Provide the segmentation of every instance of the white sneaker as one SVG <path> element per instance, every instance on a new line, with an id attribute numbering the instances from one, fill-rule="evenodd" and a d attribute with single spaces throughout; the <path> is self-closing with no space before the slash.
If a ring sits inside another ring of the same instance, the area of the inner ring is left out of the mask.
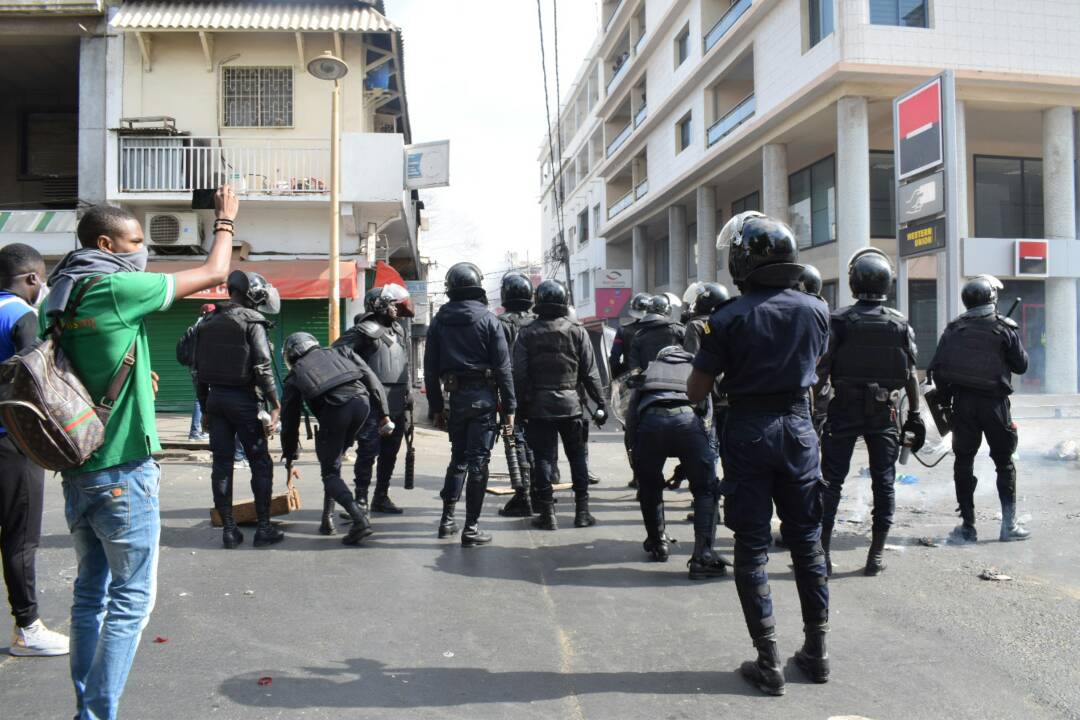
<path id="1" fill-rule="evenodd" d="M 9 651 L 10 655 L 19 657 L 40 656 L 57 656 L 69 654 L 69 638 L 62 634 L 47 629 L 40 619 L 25 628 L 14 627 L 13 637 Z"/>

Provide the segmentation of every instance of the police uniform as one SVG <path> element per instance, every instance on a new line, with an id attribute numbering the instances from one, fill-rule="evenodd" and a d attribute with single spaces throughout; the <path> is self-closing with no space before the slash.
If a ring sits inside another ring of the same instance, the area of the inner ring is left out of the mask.
<path id="1" fill-rule="evenodd" d="M 524 417 L 516 420 L 513 432 L 515 450 L 521 475 L 522 487 L 498 514 L 505 516 L 529 516 L 533 515 L 532 499 L 535 493 L 533 478 L 534 456 L 526 438 Z M 513 349 L 520 330 L 530 324 L 536 317 L 531 311 L 509 310 L 498 316 L 505 336 L 507 346 L 513 362 Z"/>
<path id="2" fill-rule="evenodd" d="M 647 534 L 644 548 L 655 560 L 666 561 L 669 553 L 669 540 L 665 533 L 663 465 L 668 457 L 678 458 L 684 475 L 688 478 L 693 498 L 695 533 L 695 549 L 688 563 L 691 579 L 703 579 L 724 574 L 725 566 L 713 552 L 719 494 L 714 441 L 707 427 L 711 410 L 710 398 L 695 405 L 688 399 L 686 391 L 693 355 L 682 349 L 672 348 L 661 353 L 640 378 L 640 386 L 632 391 L 627 424 L 632 435 L 635 461 L 634 472 L 639 487 L 638 498 Z"/>
<path id="3" fill-rule="evenodd" d="M 232 516 L 235 440 L 242 444 L 251 472 L 251 484 L 261 528 L 269 529 L 269 513 L 272 491 L 273 465 L 269 450 L 266 431 L 258 416 L 265 403 L 277 406 L 277 393 L 272 366 L 272 352 L 267 334 L 269 322 L 260 312 L 230 301 L 217 304 L 215 311 L 199 324 L 196 335 L 196 372 L 198 383 L 198 399 L 209 419 L 210 445 L 213 458 L 211 478 L 215 506 L 227 523 Z"/>
<path id="4" fill-rule="evenodd" d="M 611 379 L 615 379 L 624 374 L 629 368 L 628 361 L 634 335 L 638 327 L 639 319 L 633 319 L 624 325 L 620 324 L 616 329 L 608 360 Z"/>
<path id="5" fill-rule="evenodd" d="M 516 406 L 509 355 L 504 334 L 498 320 L 480 299 L 452 300 L 443 305 L 430 324 L 426 338 L 424 372 L 427 395 L 432 411 L 437 414 L 447 410 L 451 457 L 441 495 L 444 505 L 440 528 L 440 538 L 455 534 L 457 528 L 454 518 L 455 507 L 464 486 L 466 495 L 466 517 L 462 543 L 466 545 L 476 544 L 475 537 L 486 543 L 491 538 L 477 529 L 487 483 L 490 454 L 498 432 L 497 409 L 506 414 L 514 414 Z M 441 382 L 446 384 L 449 398 L 445 401 Z"/>
<path id="6" fill-rule="evenodd" d="M 881 557 L 887 534 L 893 523 L 895 466 L 900 450 L 898 411 L 901 394 L 913 380 L 917 354 L 914 332 L 902 314 L 875 301 L 861 300 L 832 314 L 829 349 L 818 365 L 819 385 L 830 378 L 836 394 L 830 402 L 822 436 L 822 472 L 825 482 L 822 542 L 827 558 L 837 510 L 857 438 L 863 437 L 868 451 L 873 498 L 871 551 L 867 564 L 867 574 L 876 574 L 882 570 Z"/>
<path id="7" fill-rule="evenodd" d="M 650 362 L 654 359 L 661 349 L 673 345 L 681 345 L 685 332 L 685 328 L 670 318 L 656 314 L 649 314 L 637 323 L 628 354 L 628 365 L 630 370 L 645 370 Z"/>
<path id="8" fill-rule="evenodd" d="M 389 435 L 380 437 L 374 417 L 365 423 L 359 434 L 355 468 L 356 500 L 366 506 L 373 468 L 377 462 L 375 491 L 371 507 L 374 512 L 401 513 L 390 501 L 388 494 L 391 479 L 407 425 L 406 418 L 407 407 L 411 403 L 409 358 L 404 331 L 397 321 L 385 325 L 374 312 L 358 316 L 356 323 L 335 342 L 335 346 L 351 348 L 363 359 L 385 387 L 388 403 L 388 414 L 394 425 L 394 431 Z"/>
<path id="9" fill-rule="evenodd" d="M 313 347 L 294 362 L 283 383 L 282 452 L 286 460 L 293 461 L 298 455 L 300 419 L 305 401 L 319 420 L 319 428 L 315 441 L 316 455 L 319 461 L 325 495 L 336 500 L 352 516 L 353 526 L 344 544 L 354 544 L 370 533 L 370 524 L 363 509 L 358 505 L 341 475 L 341 457 L 355 442 L 364 424 L 387 416 L 389 412 L 387 396 L 377 376 L 361 358 L 348 347 L 338 346 L 330 348 Z"/>
<path id="10" fill-rule="evenodd" d="M 599 373 L 588 334 L 580 324 L 565 317 L 565 304 L 561 315 L 543 310 L 538 287 L 537 319 L 521 329 L 514 346 L 513 367 L 516 394 L 521 404 L 520 414 L 526 421 L 526 438 L 534 454 L 536 495 L 541 505 L 537 526 L 553 530 L 557 528 L 554 513 L 553 483 L 558 456 L 558 445 L 560 437 L 570 467 L 575 500 L 575 526 L 584 527 L 595 523 L 588 509 L 589 487 L 587 449 L 582 425 L 588 423 L 579 392 L 579 385 L 602 410 L 604 401 Z"/>
<path id="11" fill-rule="evenodd" d="M 967 311 L 949 324 L 940 340 L 928 373 L 934 382 L 952 401 L 952 448 L 955 456 L 954 479 L 962 525 L 956 530 L 962 539 L 975 541 L 974 493 L 977 481 L 973 473 L 974 459 L 985 434 L 997 475 L 997 488 L 1003 516 L 1000 540 L 1026 539 L 1028 532 L 1016 526 L 1015 515 L 1016 495 L 1016 471 L 1012 458 L 1018 443 L 1017 429 L 1012 420 L 1009 396 L 1012 392 L 1011 373 L 1022 374 L 1027 371 L 1029 359 L 1019 337 L 1016 322 L 997 313 L 994 304 L 986 304 Z"/>

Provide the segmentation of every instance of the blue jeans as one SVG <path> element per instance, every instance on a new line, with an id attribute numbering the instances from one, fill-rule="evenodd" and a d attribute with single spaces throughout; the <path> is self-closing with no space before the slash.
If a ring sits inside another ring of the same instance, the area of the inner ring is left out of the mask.
<path id="1" fill-rule="evenodd" d="M 197 400 L 194 404 L 189 431 L 189 438 L 200 436 L 203 432 L 201 425 L 202 417 L 202 411 L 200 405 Z"/>
<path id="2" fill-rule="evenodd" d="M 117 715 L 118 706 L 141 636 L 155 602 L 160 526 L 159 493 L 160 468 L 152 458 L 148 457 L 99 471 L 67 476 L 63 482 L 67 522 L 73 537 L 78 565 L 72 609 L 70 666 L 80 720 L 113 720 Z"/>

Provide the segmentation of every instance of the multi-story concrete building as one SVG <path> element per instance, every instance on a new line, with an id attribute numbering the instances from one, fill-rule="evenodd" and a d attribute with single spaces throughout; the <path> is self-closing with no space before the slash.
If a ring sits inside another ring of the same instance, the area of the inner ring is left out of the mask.
<path id="1" fill-rule="evenodd" d="M 603 159 L 589 166 L 593 178 L 602 178 L 601 226 L 606 268 L 632 268 L 634 290 L 680 292 L 693 279 L 729 281 L 724 254 L 715 250 L 716 231 L 735 213 L 754 208 L 789 222 L 799 237 L 802 260 L 820 268 L 830 305 L 847 304 L 846 262 L 854 250 L 871 242 L 904 263 L 907 281 L 897 294 L 918 332 L 923 363 L 929 360 L 947 314 L 944 254 L 898 259 L 892 100 L 945 69 L 956 72 L 955 124 L 960 172 L 956 178 L 960 276 L 991 272 L 1006 281 L 1004 296 L 1024 298 L 1016 315 L 1034 362 L 1020 389 L 1071 393 L 1077 390 L 1077 316 L 1076 107 L 1080 105 L 1080 4 L 1069 0 L 1034 0 L 1024 4 L 955 0 L 605 0 L 589 81 L 600 89 L 592 110 L 603 137 L 589 140 L 603 149 Z M 1013 270 L 1013 247 L 1022 238 L 1049 239 L 1049 273 L 1045 279 L 1021 279 Z M 552 237 L 545 213 L 542 241 L 548 246 Z"/>

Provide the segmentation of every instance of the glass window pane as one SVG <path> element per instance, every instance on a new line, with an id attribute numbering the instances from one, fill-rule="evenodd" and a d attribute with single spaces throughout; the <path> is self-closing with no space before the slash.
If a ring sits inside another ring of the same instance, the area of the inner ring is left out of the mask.
<path id="1" fill-rule="evenodd" d="M 833 229 L 835 221 L 835 160 L 830 156 L 811 167 L 811 177 L 812 245 L 818 245 L 834 241 Z"/>
<path id="2" fill-rule="evenodd" d="M 1023 236 L 1022 166 L 1020 159 L 976 157 L 975 162 L 975 190 L 976 234 L 981 237 L 1002 238 L 1015 238 Z"/>
<path id="3" fill-rule="evenodd" d="M 1024 207 L 1024 232 L 1023 237 L 1038 239 L 1044 237 L 1043 177 L 1041 160 L 1024 160 L 1023 165 Z"/>
<path id="4" fill-rule="evenodd" d="M 899 24 L 903 26 L 924 28 L 928 27 L 927 16 L 927 5 L 926 0 L 899 0 Z"/>
<path id="5" fill-rule="evenodd" d="M 656 243 L 654 247 L 654 285 L 666 285 L 669 281 L 669 238 L 664 238 Z"/>
<path id="6" fill-rule="evenodd" d="M 791 224 L 791 228 L 797 238 L 800 248 L 806 248 L 812 246 L 813 242 L 812 234 L 811 179 L 811 169 L 806 169 L 789 176 L 789 217 Z"/>
<path id="7" fill-rule="evenodd" d="M 871 237 L 885 238 L 896 236 L 894 177 L 894 160 L 892 152 L 871 152 L 870 157 L 870 211 Z"/>
<path id="8" fill-rule="evenodd" d="M 899 25 L 898 0 L 869 0 L 870 20 L 871 24 L 895 25 Z"/>
<path id="9" fill-rule="evenodd" d="M 697 258 L 698 247 L 697 232 L 697 223 L 688 225 L 687 232 L 687 258 L 686 262 L 688 278 L 696 278 L 698 265 Z"/>

